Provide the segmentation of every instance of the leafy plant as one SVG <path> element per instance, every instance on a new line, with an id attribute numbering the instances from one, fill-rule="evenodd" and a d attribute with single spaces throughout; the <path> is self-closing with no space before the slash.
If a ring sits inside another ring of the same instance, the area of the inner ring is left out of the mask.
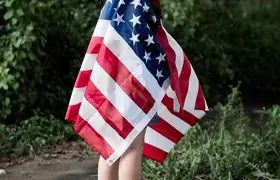
<path id="1" fill-rule="evenodd" d="M 238 89 L 234 88 L 225 105 L 219 104 L 211 111 L 215 114 L 214 118 L 207 119 L 194 127 L 169 155 L 163 166 L 148 160 L 144 161 L 144 172 L 146 179 L 174 180 L 197 179 L 201 180 L 248 179 L 271 179 L 275 180 L 280 178 L 279 169 L 280 158 L 278 150 L 279 149 L 280 107 L 276 106 L 268 111 L 271 115 L 266 124 L 266 128 L 262 128 L 263 132 L 254 133 L 249 125 L 249 118 L 244 111 L 239 94 Z"/>
<path id="2" fill-rule="evenodd" d="M 75 132 L 70 124 L 66 124 L 64 121 L 56 119 L 52 116 L 44 117 L 37 115 L 23 121 L 17 126 L 9 126 L 0 124 L 0 132 L 2 135 L 0 138 L 0 156 L 14 155 L 18 156 L 23 155 L 29 151 L 31 146 L 35 151 L 41 148 L 48 144 L 52 144 L 57 143 L 63 140 L 66 141 L 71 141 L 76 140 L 79 138 Z"/>
<path id="3" fill-rule="evenodd" d="M 43 112 L 47 114 L 53 114 L 57 117 L 63 118 L 68 101 L 72 86 L 89 40 L 96 21 L 100 5 L 87 0 L 77 1 L 38 0 L 24 1 L 6 0 L 8 1 L 0 1 L 0 11 L 3 16 L 0 27 L 1 34 L 0 39 L 0 119 L 6 123 L 13 123 L 31 117 L 34 109 L 38 108 Z"/>

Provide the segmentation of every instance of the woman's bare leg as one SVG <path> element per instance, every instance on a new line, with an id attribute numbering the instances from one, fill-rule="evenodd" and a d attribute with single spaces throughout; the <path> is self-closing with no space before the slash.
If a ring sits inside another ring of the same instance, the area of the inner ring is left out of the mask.
<path id="1" fill-rule="evenodd" d="M 144 143 L 144 138 L 146 129 L 142 131 L 127 150 L 122 156 L 120 160 L 119 167 L 119 180 L 141 180 L 142 178 L 142 155 Z"/>
<path id="2" fill-rule="evenodd" d="M 119 160 L 114 163 L 113 165 L 109 166 L 104 159 L 100 156 L 98 167 L 98 180 L 118 180 L 118 174 Z"/>

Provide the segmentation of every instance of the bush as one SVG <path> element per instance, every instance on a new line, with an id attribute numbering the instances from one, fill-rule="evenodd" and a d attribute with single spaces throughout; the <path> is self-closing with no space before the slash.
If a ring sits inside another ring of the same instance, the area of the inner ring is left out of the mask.
<path id="1" fill-rule="evenodd" d="M 100 5 L 87 0 L 62 1 L 54 0 L 49 1 L 45 0 L 23 1 L 8 0 L 0 2 L 0 12 L 4 15 L 0 29 L 1 33 L 0 38 L 0 109 L 0 119 L 7 123 L 12 123 L 31 117 L 34 109 L 38 108 L 43 112 L 49 114 L 53 114 L 58 117 L 63 117 L 66 109 L 72 87 L 86 48 L 96 21 Z"/>
<path id="2" fill-rule="evenodd" d="M 280 178 L 280 171 L 279 166 L 280 162 L 280 158 L 278 150 L 280 147 L 280 141 L 279 137 L 280 129 L 280 107 L 276 106 L 268 111 L 271 115 L 264 127 L 260 127 L 261 131 L 255 131 L 259 133 L 255 133 L 249 125 L 250 118 L 244 112 L 237 89 L 233 89 L 233 93 L 229 95 L 227 103 L 224 105 L 218 104 L 212 111 L 216 116 L 212 119 L 206 118 L 200 125 L 196 125 L 170 154 L 162 166 L 158 164 L 148 160 L 144 162 L 144 172 L 146 179 L 162 179 L 171 180 L 196 179 L 205 180 L 211 179 L 215 180 L 234 179 L 276 179 Z"/>
<path id="3" fill-rule="evenodd" d="M 36 151 L 46 145 L 51 144 L 57 143 L 63 140 L 66 141 L 78 140 L 78 136 L 74 131 L 71 125 L 67 124 L 61 120 L 56 119 L 52 116 L 48 117 L 44 117 L 37 115 L 29 119 L 23 121 L 17 126 L 7 126 L 3 124 L 0 124 L 0 134 L 4 134 L 6 136 L 0 136 L 0 157 L 3 156 L 13 155 L 14 156 L 24 155 L 30 151 L 31 149 Z"/>
<path id="4" fill-rule="evenodd" d="M 169 31 L 179 42 L 182 45 L 194 67 L 201 81 L 207 96 L 212 98 L 207 101 L 216 102 L 224 98 L 230 91 L 229 85 L 237 85 L 237 81 L 242 81 L 242 91 L 249 89 L 255 91 L 259 89 L 267 92 L 267 90 L 280 92 L 278 85 L 280 78 L 280 72 L 277 70 L 280 65 L 280 35 L 278 30 L 280 26 L 279 16 L 280 12 L 280 2 L 276 0 L 259 1 L 253 0 L 240 1 L 242 0 L 231 1 L 219 0 L 215 1 L 205 0 L 200 1 L 186 0 L 175 0 L 171 2 L 167 0 L 163 0 L 164 12 L 164 23 Z"/>

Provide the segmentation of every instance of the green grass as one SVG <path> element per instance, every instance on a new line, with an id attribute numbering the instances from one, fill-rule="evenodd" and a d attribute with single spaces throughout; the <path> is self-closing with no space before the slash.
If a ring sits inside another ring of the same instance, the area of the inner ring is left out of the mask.
<path id="1" fill-rule="evenodd" d="M 215 117 L 206 117 L 200 124 L 195 126 L 176 147 L 169 155 L 163 165 L 158 164 L 149 160 L 144 161 L 144 171 L 145 179 L 160 180 L 190 180 L 194 179 L 201 180 L 237 180 L 241 179 L 248 180 L 262 179 L 273 180 L 280 179 L 280 107 L 276 106 L 267 111 L 269 115 L 268 117 L 262 116 L 258 119 L 251 120 L 244 111 L 238 90 L 234 88 L 232 94 L 228 96 L 227 102 L 223 105 L 219 104 L 211 110 Z M 261 124 L 252 128 L 252 120 L 254 124 Z"/>
<path id="2" fill-rule="evenodd" d="M 52 116 L 47 117 L 43 116 L 35 115 L 29 119 L 25 120 L 16 126 L 8 126 L 0 123 L 0 157 L 7 156 L 21 156 L 26 154 L 32 150 L 36 151 L 45 146 L 45 145 L 57 143 L 62 140 L 70 141 L 79 139 L 74 131 L 71 124 L 66 122 L 62 120 L 57 119 Z"/>

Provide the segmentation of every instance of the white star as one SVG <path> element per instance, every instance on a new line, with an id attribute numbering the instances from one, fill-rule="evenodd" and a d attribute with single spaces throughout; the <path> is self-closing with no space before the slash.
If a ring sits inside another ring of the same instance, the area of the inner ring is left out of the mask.
<path id="1" fill-rule="evenodd" d="M 165 77 L 162 75 L 162 69 L 161 71 L 157 70 L 156 77 L 157 75 L 158 81 L 161 77 Z"/>
<path id="2" fill-rule="evenodd" d="M 118 4 L 118 8 L 119 7 L 123 4 L 125 4 L 124 0 L 120 0 Z"/>
<path id="3" fill-rule="evenodd" d="M 155 23 L 157 20 L 156 16 L 154 15 L 153 14 L 152 19 Z"/>
<path id="4" fill-rule="evenodd" d="M 160 53 L 160 54 L 156 59 L 160 62 L 158 64 L 162 63 L 161 62 L 161 61 L 165 61 L 165 55 L 166 57 L 165 53 L 164 55 Z"/>
<path id="5" fill-rule="evenodd" d="M 135 9 L 139 6 L 142 6 L 141 2 L 139 1 L 141 0 L 135 0 L 129 4 L 133 4 Z"/>
<path id="6" fill-rule="evenodd" d="M 150 60 L 152 59 L 150 57 L 151 53 L 147 53 L 145 50 L 145 56 L 143 57 L 146 61 L 147 63 L 149 59 Z"/>
<path id="7" fill-rule="evenodd" d="M 145 5 L 143 7 L 144 12 L 148 12 L 148 11 L 150 7 L 145 3 Z"/>
<path id="8" fill-rule="evenodd" d="M 134 33 L 132 33 L 132 38 L 131 36 L 130 40 L 133 41 L 133 45 L 135 45 L 136 42 L 140 42 L 138 38 L 139 34 L 134 35 Z"/>
<path id="9" fill-rule="evenodd" d="M 148 35 L 148 39 L 144 40 L 148 43 L 148 47 L 150 44 L 154 44 L 153 37 L 153 36 Z"/>
<path id="10" fill-rule="evenodd" d="M 140 20 L 139 20 L 141 16 L 142 15 L 139 16 L 135 16 L 133 13 L 133 18 L 130 20 L 129 21 L 133 23 L 133 27 L 137 24 L 141 24 Z"/>
<path id="11" fill-rule="evenodd" d="M 122 22 L 123 24 L 125 21 L 123 19 L 124 14 L 120 16 L 117 12 L 117 17 L 113 20 L 116 21 L 118 25 Z"/>

